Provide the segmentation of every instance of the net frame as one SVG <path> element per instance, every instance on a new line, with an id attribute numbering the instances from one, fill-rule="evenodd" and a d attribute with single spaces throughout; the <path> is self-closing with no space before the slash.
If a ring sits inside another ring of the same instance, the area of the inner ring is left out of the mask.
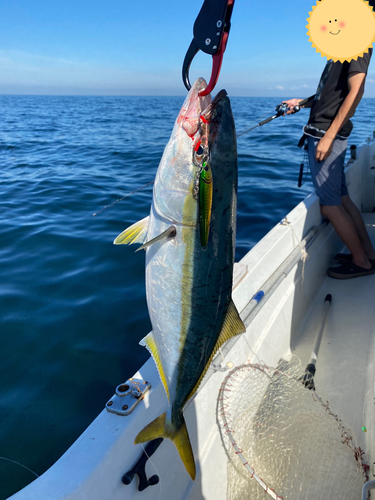
<path id="1" fill-rule="evenodd" d="M 235 431 L 232 427 L 233 420 L 230 412 L 229 397 L 228 392 L 231 392 L 231 381 L 242 372 L 246 371 L 257 370 L 262 372 L 271 380 L 274 375 L 281 375 L 292 381 L 302 384 L 303 373 L 299 378 L 280 369 L 269 367 L 265 364 L 253 363 L 246 363 L 233 368 L 228 374 L 223 381 L 220 388 L 217 404 L 217 412 L 219 428 L 221 432 L 219 419 L 222 419 L 224 431 L 228 438 L 237 456 L 245 468 L 250 474 L 250 479 L 255 479 L 264 491 L 275 500 L 284 500 L 284 497 L 277 494 L 275 490 L 266 483 L 249 463 L 243 453 L 243 449 L 239 445 L 233 435 Z M 365 454 L 361 447 L 357 446 L 350 430 L 337 415 L 331 409 L 328 401 L 325 401 L 317 394 L 315 389 L 305 389 L 310 391 L 314 401 L 321 405 L 326 413 L 335 420 L 336 424 L 341 436 L 342 443 L 349 447 L 358 466 L 362 473 L 364 484 L 368 481 L 368 472 L 369 468 L 364 459 Z"/>

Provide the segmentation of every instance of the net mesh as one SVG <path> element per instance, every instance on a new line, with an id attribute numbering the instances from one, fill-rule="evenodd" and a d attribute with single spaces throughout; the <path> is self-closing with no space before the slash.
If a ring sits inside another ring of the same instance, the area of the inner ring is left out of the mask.
<path id="1" fill-rule="evenodd" d="M 301 382 L 304 371 L 298 358 L 294 357 L 280 363 L 275 370 L 262 365 L 243 365 L 232 370 L 222 384 L 218 401 L 218 417 L 222 438 L 228 457 L 228 500 L 236 500 L 265 498 L 265 491 L 273 498 L 300 500 L 305 499 L 313 500 L 318 499 L 342 500 L 360 498 L 368 467 L 364 463 L 363 452 L 356 444 L 351 432 L 330 408 L 328 403 L 313 392 L 305 388 Z"/>

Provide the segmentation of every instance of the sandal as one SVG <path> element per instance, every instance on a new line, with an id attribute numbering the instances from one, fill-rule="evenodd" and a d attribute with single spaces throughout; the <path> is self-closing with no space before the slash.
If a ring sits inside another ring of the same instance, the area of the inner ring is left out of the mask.
<path id="1" fill-rule="evenodd" d="M 347 263 L 343 265 L 335 267 L 328 268 L 327 274 L 331 277 L 338 279 L 349 279 L 358 277 L 371 275 L 375 273 L 375 262 L 371 261 L 372 266 L 371 269 L 366 269 L 356 265 L 348 260 L 347 259 Z"/>

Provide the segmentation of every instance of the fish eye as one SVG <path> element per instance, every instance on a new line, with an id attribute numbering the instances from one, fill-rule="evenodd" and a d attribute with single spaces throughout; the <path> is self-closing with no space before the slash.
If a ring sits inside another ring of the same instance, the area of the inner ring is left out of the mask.
<path id="1" fill-rule="evenodd" d="M 331 20 L 329 20 L 329 23 L 331 23 Z"/>

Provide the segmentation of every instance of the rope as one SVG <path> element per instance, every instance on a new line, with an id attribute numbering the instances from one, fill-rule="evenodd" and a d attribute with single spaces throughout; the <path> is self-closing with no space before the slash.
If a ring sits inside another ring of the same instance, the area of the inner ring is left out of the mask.
<path id="1" fill-rule="evenodd" d="M 291 228 L 293 235 L 295 238 L 300 248 L 301 254 L 301 259 L 303 264 L 302 271 L 302 285 L 304 281 L 304 276 L 305 266 L 308 256 L 306 249 L 302 246 L 300 241 L 295 232 L 293 228 L 293 225 L 287 220 L 286 216 L 281 222 L 282 225 L 286 226 Z"/>

